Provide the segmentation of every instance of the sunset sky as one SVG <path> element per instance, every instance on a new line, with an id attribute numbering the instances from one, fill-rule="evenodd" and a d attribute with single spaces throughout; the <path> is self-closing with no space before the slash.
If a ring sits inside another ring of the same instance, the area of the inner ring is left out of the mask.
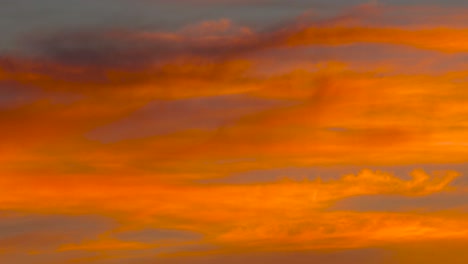
<path id="1" fill-rule="evenodd" d="M 0 8 L 0 264 L 296 264 L 440 264 L 467 264 L 468 256 L 468 1 L 462 0 L 12 0 L 2 0 Z"/>

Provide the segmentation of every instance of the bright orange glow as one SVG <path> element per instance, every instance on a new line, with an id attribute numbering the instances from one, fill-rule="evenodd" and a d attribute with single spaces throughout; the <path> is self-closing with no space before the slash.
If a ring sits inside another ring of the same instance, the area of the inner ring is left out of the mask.
<path id="1" fill-rule="evenodd" d="M 468 244 L 468 103 L 468 35 L 466 9 L 450 7 L 393 7 L 375 3 L 347 9 L 335 17 L 323 19 L 307 12 L 291 22 L 274 27 L 246 26 L 232 18 L 188 22 L 183 26 L 160 29 L 130 29 L 62 31 L 24 36 L 33 47 L 5 52 L 0 57 L 0 263 L 164 263 L 218 263 L 232 257 L 232 263 L 360 263 L 364 259 L 372 259 L 373 263 L 467 263 L 463 245 Z M 242 2 L 222 1 L 219 5 L 233 8 L 267 6 L 266 1 Z M 177 3 L 200 8 L 218 5 L 211 1 L 199 1 L 195 4 Z M 172 4 L 157 0 L 161 7 Z M 435 250 L 434 259 L 426 257 Z"/>

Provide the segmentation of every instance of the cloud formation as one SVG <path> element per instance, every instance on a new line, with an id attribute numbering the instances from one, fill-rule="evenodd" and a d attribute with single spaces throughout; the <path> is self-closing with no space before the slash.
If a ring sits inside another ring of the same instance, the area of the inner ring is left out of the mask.
<path id="1" fill-rule="evenodd" d="M 308 259 L 328 260 L 324 252 L 360 251 L 382 247 L 401 263 L 412 262 L 407 252 L 413 252 L 418 262 L 436 244 L 447 242 L 456 248 L 468 240 L 467 194 L 468 120 L 468 93 L 466 9 L 461 8 L 367 4 L 348 9 L 335 16 L 330 16 L 319 9 L 273 25 L 261 26 L 275 16 L 244 23 L 229 16 L 169 27 L 99 27 L 36 31 L 22 37 L 26 44 L 0 56 L 0 211 L 0 224 L 7 227 L 0 234 L 0 260 L 9 263 L 146 263 L 219 262 L 217 257 L 239 254 L 238 259 L 269 260 L 277 253 L 302 251 Z M 239 8 L 253 3 L 243 2 L 228 6 Z M 434 259 L 439 260 L 453 253 L 449 250 Z M 272 1 L 255 3 L 266 9 Z M 379 255 L 376 261 L 386 261 L 388 256 Z M 404 245 L 411 243 L 422 246 L 415 249 Z M 333 175 L 320 175 L 328 169 L 333 170 Z M 412 172 L 407 175 L 397 168 Z M 303 260 L 288 256 L 299 263 Z"/>

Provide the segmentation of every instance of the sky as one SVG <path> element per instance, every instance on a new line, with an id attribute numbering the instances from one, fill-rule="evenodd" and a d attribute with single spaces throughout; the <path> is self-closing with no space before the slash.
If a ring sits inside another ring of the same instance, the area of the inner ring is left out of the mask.
<path id="1" fill-rule="evenodd" d="M 0 20 L 0 263 L 13 264 L 197 264 L 304 263 L 353 264 L 468 263 L 468 1 L 456 0 L 381 0 L 377 1 L 343 0 L 98 0 L 2 0 Z"/>

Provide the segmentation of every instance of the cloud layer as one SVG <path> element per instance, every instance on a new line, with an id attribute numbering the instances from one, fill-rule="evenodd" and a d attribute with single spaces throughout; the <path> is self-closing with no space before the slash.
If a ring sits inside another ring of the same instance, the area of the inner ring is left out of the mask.
<path id="1" fill-rule="evenodd" d="M 250 21 L 240 14 L 220 16 L 213 20 L 188 18 L 169 26 L 135 25 L 88 27 L 41 28 L 18 36 L 23 45 L 0 54 L 0 253 L 0 262 L 13 263 L 216 263 L 229 258 L 232 263 L 282 262 L 307 263 L 314 261 L 363 263 L 366 258 L 376 263 L 450 262 L 456 254 L 464 261 L 468 260 L 460 246 L 468 241 L 467 193 L 468 121 L 467 58 L 468 54 L 467 11 L 464 7 L 369 4 L 352 7 L 333 15 L 326 9 L 313 9 L 286 21 L 275 17 L 280 1 L 201 3 L 142 1 L 137 5 L 155 7 L 188 6 L 208 11 L 212 8 L 266 8 L 274 15 Z M 425 258 L 428 252 L 446 243 L 431 261 Z M 292 8 L 304 9 L 305 2 L 299 1 Z"/>

